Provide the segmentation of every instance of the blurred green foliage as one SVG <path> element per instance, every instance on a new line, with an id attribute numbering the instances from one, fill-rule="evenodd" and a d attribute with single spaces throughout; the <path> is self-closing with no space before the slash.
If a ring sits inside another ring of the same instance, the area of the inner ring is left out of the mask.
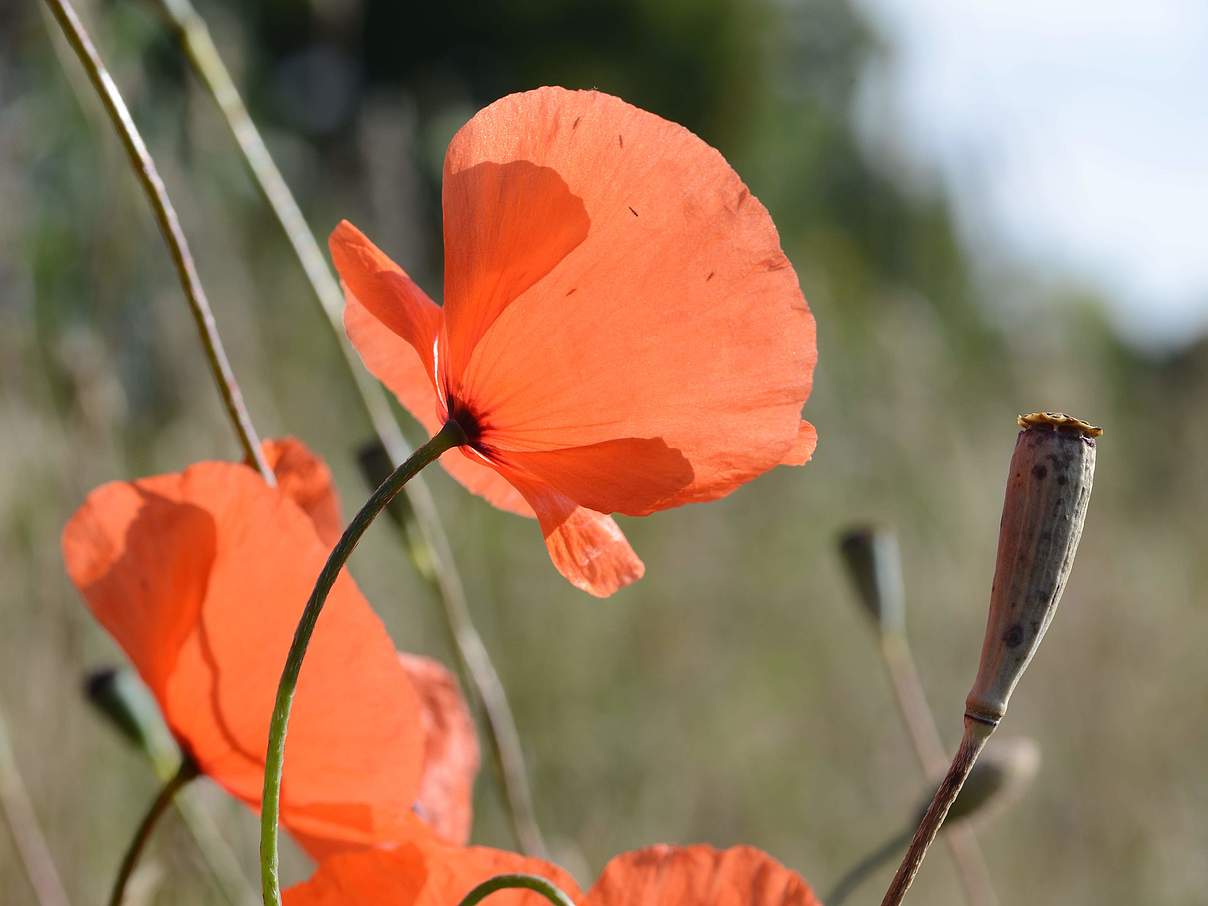
<path id="1" fill-rule="evenodd" d="M 1200 763 L 1208 738 L 1195 720 L 1208 691 L 1203 514 L 1208 497 L 1202 412 L 1208 397 L 1208 343 L 1143 355 L 1112 330 L 1094 285 L 1044 289 L 1026 261 L 990 265 L 967 254 L 939 180 L 908 178 L 861 139 L 856 111 L 867 70 L 894 51 L 848 0 L 746 0 L 404 4 L 393 0 L 213 0 L 200 6 L 317 233 L 349 217 L 440 295 L 439 170 L 448 136 L 481 105 L 505 93 L 547 83 L 600 88 L 689 126 L 724 153 L 772 212 L 819 322 L 821 361 L 807 415 L 820 429 L 819 455 L 805 470 L 778 470 L 728 500 L 625 523 L 649 576 L 609 603 L 589 602 L 552 573 L 533 527 L 469 498 L 442 476 L 432 477 L 482 628 L 514 700 L 532 765 L 540 815 L 562 861 L 586 881 L 612 853 L 656 841 L 759 844 L 823 887 L 909 815 L 921 790 L 865 625 L 836 563 L 835 533 L 868 517 L 900 527 L 916 654 L 943 729 L 953 739 L 980 645 L 1003 479 L 1019 411 L 1061 407 L 1107 427 L 1088 528 L 1064 607 L 1012 710 L 1010 731 L 1038 738 L 1046 760 L 1032 794 L 982 836 L 1003 902 L 1195 902 L 1208 882 L 1208 784 Z M 0 703 L 8 711 L 17 755 L 71 892 L 80 903 L 98 900 L 154 784 L 144 764 L 87 710 L 78 689 L 85 671 L 122 656 L 86 614 L 59 563 L 57 532 L 93 485 L 236 454 L 155 227 L 80 71 L 35 4 L 4 4 L 0 9 L 0 562 Z M 362 495 L 352 455 L 368 431 L 309 289 L 244 171 L 225 129 L 148 2 L 105 0 L 83 10 L 175 197 L 257 425 L 265 435 L 295 433 L 331 460 L 348 504 Z M 372 532 L 352 568 L 403 648 L 446 654 L 431 606 L 387 525 Z M 156 903 L 204 903 L 211 894 L 186 836 L 167 824 L 153 854 L 167 872 Z M 203 794 L 252 874 L 256 837 L 252 818 L 211 788 Z M 938 853 L 919 879 L 918 902 L 958 903 L 951 867 Z M 479 784 L 477 840 L 510 843 L 488 777 Z M 0 886 L 8 903 L 29 901 L 12 852 L 0 836 Z"/>

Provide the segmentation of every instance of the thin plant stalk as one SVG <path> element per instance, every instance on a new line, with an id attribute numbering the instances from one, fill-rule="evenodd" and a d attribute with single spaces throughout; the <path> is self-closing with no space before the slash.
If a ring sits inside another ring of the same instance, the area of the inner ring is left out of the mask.
<path id="1" fill-rule="evenodd" d="M 204 810 L 189 794 L 196 791 L 186 789 L 176 796 L 174 805 L 208 869 L 213 885 L 229 906 L 245 906 L 258 901 L 253 887 L 240 866 L 237 858 L 210 814 Z"/>
<path id="2" fill-rule="evenodd" d="M 405 461 L 413 452 L 400 429 L 381 386 L 363 369 L 342 327 L 343 294 L 290 189 L 270 153 L 214 43 L 206 23 L 189 0 L 157 0 L 161 10 L 176 33 L 188 61 L 218 107 L 237 144 L 256 185 L 276 217 L 332 329 L 373 428 L 395 467 Z M 427 485 L 419 478 L 407 485 L 406 494 L 416 514 L 422 549 L 412 559 L 439 599 L 446 628 L 453 645 L 463 685 L 483 717 L 498 782 L 517 843 L 528 855 L 545 856 L 546 850 L 535 815 L 520 739 L 503 685 L 470 614 L 465 592 L 443 527 Z"/>
<path id="3" fill-rule="evenodd" d="M 533 891 L 541 895 L 555 906 L 575 906 L 573 900 L 555 884 L 547 879 L 536 875 L 520 873 L 498 875 L 479 884 L 462 899 L 459 906 L 475 906 L 491 894 L 501 890 L 518 889 Z"/>
<path id="4" fill-rule="evenodd" d="M 206 811 L 189 795 L 193 790 L 183 789 L 173 798 L 173 804 L 202 857 L 215 887 L 229 906 L 245 906 L 256 901 L 255 891 L 240 866 L 237 858 L 210 814 Z M 154 772 L 161 782 L 169 782 L 177 770 L 166 760 L 148 751 L 146 754 Z"/>
<path id="5" fill-rule="evenodd" d="M 890 679 L 898 709 L 922 772 L 929 779 L 939 775 L 944 769 L 947 758 L 944 747 L 917 670 L 908 642 L 904 636 L 894 633 L 884 633 L 880 639 L 880 651 Z M 966 899 L 971 906 L 995 906 L 997 900 L 981 848 L 972 827 L 957 823 L 945 832 L 945 843 L 953 860 Z"/>
<path id="6" fill-rule="evenodd" d="M 911 840 L 910 846 L 883 899 L 882 906 L 900 906 L 944 820 L 995 727 L 966 716 L 964 733 L 956 754 Z"/>
<path id="7" fill-rule="evenodd" d="M 130 164 L 150 203 L 167 246 L 198 331 L 206 357 L 227 414 L 237 434 L 247 461 L 255 465 L 269 485 L 275 484 L 275 479 L 263 456 L 259 441 L 224 349 L 213 314 L 197 273 L 189 247 L 155 164 L 114 82 L 69 0 L 45 0 L 65 37 L 83 66 L 107 113 L 113 127 L 125 148 Z"/>
<path id="8" fill-rule="evenodd" d="M 278 829 L 286 736 L 292 704 L 304 658 L 317 621 L 332 587 L 358 542 L 375 518 L 415 475 L 445 452 L 466 442 L 466 435 L 456 420 L 449 420 L 442 429 L 391 474 L 353 518 L 332 550 L 318 578 L 301 616 L 282 673 L 270 722 L 261 809 L 261 842 L 260 851 L 262 894 L 266 906 L 281 906 L 279 872 Z"/>
<path id="9" fill-rule="evenodd" d="M 164 785 L 154 800 L 139 826 L 124 856 L 108 902 L 109 906 L 119 906 L 123 901 L 126 889 L 135 867 L 159 819 L 171 804 L 175 796 L 182 788 L 199 775 L 198 768 L 192 760 L 184 759 L 176 773 Z"/>
<path id="10" fill-rule="evenodd" d="M 12 837 L 19 860 L 39 906 L 69 906 L 69 900 L 17 764 L 10 742 L 5 715 L 0 711 L 0 814 Z"/>

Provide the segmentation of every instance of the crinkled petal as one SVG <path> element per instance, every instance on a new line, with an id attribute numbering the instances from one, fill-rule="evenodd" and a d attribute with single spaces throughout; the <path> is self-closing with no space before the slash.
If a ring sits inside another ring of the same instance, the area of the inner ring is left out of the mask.
<path id="1" fill-rule="evenodd" d="M 295 438 L 289 437 L 278 439 L 268 439 L 262 442 L 262 448 L 266 461 L 275 474 L 280 490 L 295 501 L 311 519 L 323 543 L 329 547 L 334 546 L 343 531 L 343 521 L 338 497 L 329 467 L 304 444 Z"/>
<path id="2" fill-rule="evenodd" d="M 721 851 L 703 845 L 681 847 L 659 845 L 613 857 L 579 906 L 822 906 L 802 877 L 759 850 L 744 845 Z"/>
<path id="3" fill-rule="evenodd" d="M 551 561 L 558 570 L 572 585 L 597 597 L 607 597 L 641 578 L 644 573 L 644 565 L 634 552 L 617 524 L 611 517 L 578 505 L 563 494 L 533 478 L 513 469 L 504 469 L 504 475 L 522 493 L 537 515 Z"/>
<path id="4" fill-rule="evenodd" d="M 423 703 L 424 761 L 415 811 L 440 837 L 452 844 L 465 845 L 471 833 L 473 786 L 481 761 L 474 721 L 454 675 L 437 661 L 430 658 L 400 652 L 399 657 Z"/>
<path id="5" fill-rule="evenodd" d="M 442 311 L 403 270 L 347 221 L 342 221 L 330 235 L 329 244 L 335 266 L 344 285 L 346 294 L 354 297 L 373 314 L 377 320 L 409 345 L 417 357 L 430 384 L 435 380 L 434 346 L 442 323 Z"/>
<path id="6" fill-rule="evenodd" d="M 560 263 L 567 254 L 587 238 L 590 223 L 582 200 L 571 193 L 562 175 L 553 169 L 505 155 L 497 159 L 481 154 L 484 138 L 477 117 L 455 135 L 446 154 L 442 190 L 444 221 L 445 274 L 445 320 L 442 349 L 447 360 L 441 364 L 456 394 L 457 382 L 477 343 L 501 312 Z M 488 140 L 494 149 L 513 147 L 523 140 L 510 123 L 498 119 Z"/>
<path id="7" fill-rule="evenodd" d="M 534 474 L 578 502 L 594 494 L 593 508 L 606 512 L 640 512 L 719 497 L 784 460 L 800 459 L 800 409 L 809 395 L 816 356 L 814 323 L 770 217 L 720 155 L 686 129 L 604 94 L 545 88 L 504 98 L 477 114 L 455 137 L 446 160 L 446 238 L 471 236 L 456 257 L 491 262 L 489 274 L 464 285 L 447 282 L 448 335 L 465 319 L 475 348 L 467 361 L 451 356 L 444 365 L 448 381 L 482 424 L 484 445 L 500 453 L 558 451 L 637 439 L 660 443 L 682 455 L 692 475 L 663 468 L 658 487 L 619 446 L 614 457 L 570 483 L 568 474 Z M 502 219 L 544 252 L 538 263 L 508 254 L 519 240 L 478 222 L 490 219 L 503 205 L 509 213 Z M 505 188 L 507 173 L 548 172 L 539 191 L 533 191 L 527 218 L 514 212 L 531 180 L 516 179 L 516 192 Z M 581 201 L 589 223 L 586 237 L 572 246 L 565 225 L 572 207 L 563 192 Z M 597 478 L 604 471 L 619 476 L 605 494 Z M 542 220 L 556 194 L 562 217 Z M 508 289 L 476 296 L 481 282 Z M 499 300 L 521 286 L 523 290 L 502 309 Z M 455 207 L 447 203 L 451 191 L 462 199 Z M 499 178 L 478 177 L 486 166 Z"/>
<path id="8" fill-rule="evenodd" d="M 93 492 L 65 529 L 63 545 L 68 571 L 99 621 L 123 647 L 156 696 L 169 726 L 209 776 L 254 808 L 259 804 L 269 720 L 282 665 L 300 613 L 328 553 L 308 515 L 284 493 L 267 486 L 253 471 L 239 464 L 208 462 L 189 467 L 184 473 L 104 486 Z M 346 573 L 337 581 L 318 624 L 301 676 L 290 726 L 282 801 L 283 822 L 315 835 L 365 843 L 393 840 L 413 825 L 411 808 L 419 787 L 423 743 L 420 700 L 383 627 Z"/>

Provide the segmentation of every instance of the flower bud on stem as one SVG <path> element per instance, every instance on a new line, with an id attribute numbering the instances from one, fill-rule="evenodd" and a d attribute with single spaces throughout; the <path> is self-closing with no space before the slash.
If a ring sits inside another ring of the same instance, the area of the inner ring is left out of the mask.
<path id="1" fill-rule="evenodd" d="M 882 902 L 882 906 L 899 906 L 913 881 L 929 848 L 983 747 L 1005 713 L 1010 695 L 1037 649 L 1053 617 L 1070 572 L 1083 527 L 1093 479 L 1098 428 L 1059 413 L 1037 413 L 1019 417 L 1020 431 L 1010 468 L 1001 523 L 995 576 L 979 671 L 966 702 L 964 735 L 954 760 L 921 821 L 908 850 Z"/>

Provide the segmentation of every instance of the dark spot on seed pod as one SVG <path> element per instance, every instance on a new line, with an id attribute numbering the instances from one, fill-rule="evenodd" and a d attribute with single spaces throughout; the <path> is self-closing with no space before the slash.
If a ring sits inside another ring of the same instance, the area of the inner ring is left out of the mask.
<path id="1" fill-rule="evenodd" d="M 1068 477 L 1064 474 L 1059 474 L 1057 477 L 1057 483 L 1062 486 L 1065 486 L 1068 482 Z"/>
<path id="2" fill-rule="evenodd" d="M 1032 472 L 1033 476 L 1038 480 L 1042 480 L 1047 476 L 1048 472 L 1047 467 L 1038 463 L 1037 465 L 1033 467 Z"/>
<path id="3" fill-rule="evenodd" d="M 1008 648 L 1014 648 L 1022 643 L 1024 634 L 1022 628 L 1019 624 L 1013 624 L 1002 638 Z"/>

